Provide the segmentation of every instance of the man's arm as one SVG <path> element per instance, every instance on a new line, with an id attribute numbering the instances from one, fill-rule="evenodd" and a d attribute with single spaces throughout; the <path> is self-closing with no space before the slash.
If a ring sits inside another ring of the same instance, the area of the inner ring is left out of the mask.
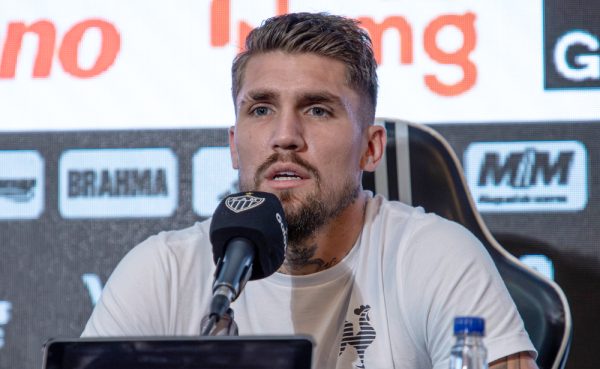
<path id="1" fill-rule="evenodd" d="M 535 361 L 529 352 L 519 352 L 494 361 L 489 365 L 489 369 L 539 369 Z"/>

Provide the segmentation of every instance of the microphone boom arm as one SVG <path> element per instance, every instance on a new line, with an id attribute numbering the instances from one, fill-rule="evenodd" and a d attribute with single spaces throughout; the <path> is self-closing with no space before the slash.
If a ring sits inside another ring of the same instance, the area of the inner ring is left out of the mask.
<path id="1" fill-rule="evenodd" d="M 248 239 L 240 237 L 235 237 L 228 242 L 225 253 L 223 258 L 219 260 L 215 274 L 215 280 L 213 284 L 213 300 L 211 304 L 210 312 L 209 316 L 216 315 L 216 323 L 225 314 L 230 305 L 239 295 L 252 273 L 252 264 L 256 253 L 254 245 Z"/>

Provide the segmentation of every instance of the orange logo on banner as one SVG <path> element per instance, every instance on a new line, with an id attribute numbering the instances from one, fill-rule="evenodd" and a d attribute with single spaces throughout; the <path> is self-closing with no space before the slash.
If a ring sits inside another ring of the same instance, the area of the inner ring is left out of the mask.
<path id="1" fill-rule="evenodd" d="M 463 78 L 456 83 L 450 84 L 440 81 L 436 75 L 428 74 L 424 76 L 425 85 L 433 92 L 442 96 L 457 96 L 471 89 L 475 84 L 477 77 L 477 67 L 469 58 L 471 52 L 475 49 L 476 43 L 475 14 L 468 12 L 462 15 L 446 14 L 434 18 L 426 27 L 424 31 L 423 44 L 425 52 L 432 60 L 444 65 L 455 65 L 461 68 L 463 72 Z M 396 15 L 387 16 L 381 23 L 375 22 L 372 17 L 365 16 L 356 18 L 369 33 L 372 39 L 375 58 L 378 64 L 382 64 L 382 41 L 383 33 L 391 29 L 397 30 L 400 38 L 400 56 L 399 63 L 405 65 L 413 64 L 414 42 L 412 27 L 404 17 Z M 211 47 L 222 47 L 231 43 L 231 5 L 230 0 L 212 0 L 211 7 Z M 447 27 L 454 27 L 460 31 L 463 37 L 463 44 L 459 49 L 453 52 L 447 52 L 440 48 L 436 40 L 438 33 Z M 245 39 L 252 28 L 247 22 L 241 21 L 237 25 L 239 49 L 242 50 Z M 288 0 L 276 0 L 276 15 L 288 13 Z"/>
<path id="2" fill-rule="evenodd" d="M 476 81 L 477 75 L 477 67 L 469 58 L 470 53 L 473 51 L 476 45 L 476 31 L 474 26 L 475 16 L 473 13 L 467 13 L 463 15 L 447 15 L 441 16 L 435 19 L 426 27 L 424 35 L 424 42 L 425 50 L 432 59 L 442 64 L 453 64 L 462 68 L 463 72 L 463 76 L 462 80 L 451 86 L 439 81 L 436 76 L 429 74 L 425 76 L 425 83 L 431 90 L 445 96 L 453 96 L 461 94 L 473 87 Z M 448 53 L 440 49 L 436 42 L 436 37 L 439 31 L 447 26 L 453 26 L 460 30 L 463 36 L 463 43 L 462 47 L 452 53 Z"/>
<path id="3" fill-rule="evenodd" d="M 94 77 L 104 72 L 113 64 L 120 49 L 120 35 L 115 26 L 107 21 L 99 19 L 89 19 L 76 24 L 66 32 L 59 46 L 58 53 L 58 58 L 65 72 L 80 78 L 89 78 Z M 26 33 L 35 33 L 38 37 L 38 47 L 32 75 L 36 78 L 48 77 L 51 71 L 56 41 L 56 29 L 53 23 L 47 20 L 40 20 L 29 25 L 22 22 L 12 22 L 8 24 L 6 37 L 0 62 L 0 79 L 9 79 L 15 77 L 17 60 L 21 50 L 23 38 Z M 79 45 L 85 33 L 94 27 L 100 31 L 102 40 L 101 48 L 94 64 L 88 68 L 83 68 L 79 65 L 78 55 Z"/>
<path id="4" fill-rule="evenodd" d="M 446 65 L 451 64 L 459 66 L 463 71 L 463 78 L 455 84 L 446 84 L 440 81 L 435 75 L 429 74 L 424 76 L 425 85 L 432 91 L 443 96 L 454 96 L 462 94 L 474 86 L 477 76 L 477 69 L 475 65 L 468 57 L 476 45 L 476 31 L 474 27 L 475 16 L 472 12 L 461 15 L 442 15 L 433 19 L 425 28 L 423 42 L 425 51 L 433 61 Z M 394 29 L 398 31 L 400 38 L 400 64 L 408 65 L 413 63 L 413 52 L 414 52 L 412 27 L 404 17 L 398 16 L 391 16 L 384 19 L 381 23 L 376 23 L 371 17 L 358 17 L 361 24 L 370 34 L 373 44 L 374 54 L 378 64 L 382 64 L 382 41 L 383 33 L 389 29 Z M 441 49 L 435 39 L 441 30 L 449 26 L 454 26 L 460 31 L 463 37 L 463 43 L 459 50 L 449 53 Z"/>
<path id="5" fill-rule="evenodd" d="M 213 0 L 211 4 L 211 12 L 210 16 L 211 24 L 211 45 L 215 47 L 221 47 L 227 45 L 230 41 L 230 0 Z M 240 21 L 238 25 L 238 35 L 239 49 L 242 50 L 246 37 L 253 28 L 253 27 L 244 21 Z M 288 13 L 288 0 L 276 0 L 276 15 L 280 15 Z"/>

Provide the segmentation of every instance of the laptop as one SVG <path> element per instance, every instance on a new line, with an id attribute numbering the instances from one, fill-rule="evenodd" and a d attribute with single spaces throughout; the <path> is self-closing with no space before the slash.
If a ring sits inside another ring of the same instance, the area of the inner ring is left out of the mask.
<path id="1" fill-rule="evenodd" d="M 123 338 L 98 338 L 56 339 L 48 341 L 44 346 L 43 369 L 311 369 L 313 342 L 309 337 L 299 336 L 236 337 L 218 336 L 217 337 Z"/>

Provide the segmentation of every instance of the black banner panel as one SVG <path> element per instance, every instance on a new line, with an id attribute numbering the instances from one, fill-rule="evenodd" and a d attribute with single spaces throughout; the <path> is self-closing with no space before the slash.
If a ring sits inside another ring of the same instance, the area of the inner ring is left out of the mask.
<path id="1" fill-rule="evenodd" d="M 108 277 L 120 259 L 135 245 L 151 235 L 163 230 L 183 228 L 211 214 L 219 199 L 236 186 L 235 172 L 231 169 L 226 129 L 205 129 L 199 130 L 22 133 L 0 134 L 0 233 L 2 237 L 2 254 L 0 267 L 0 368 L 13 369 L 41 367 L 41 346 L 49 338 L 79 336 Z"/>
<path id="2" fill-rule="evenodd" d="M 600 88 L 600 4 L 587 0 L 544 0 L 544 66 L 545 88 L 550 90 L 555 89 L 571 89 Z"/>
<path id="3" fill-rule="evenodd" d="M 573 340 L 567 368 L 594 368 L 597 364 L 596 352 L 600 344 L 600 322 L 597 318 L 600 311 L 600 226 L 600 122 L 547 122 L 543 123 L 524 123 L 457 125 L 438 125 L 434 127 L 449 141 L 462 161 L 465 175 L 475 202 L 487 225 L 497 240 L 511 253 L 558 283 L 564 291 L 569 302 L 573 319 Z"/>
<path id="4" fill-rule="evenodd" d="M 0 279 L 11 283 L 0 283 L 1 368 L 34 368 L 40 365 L 40 346 L 49 338 L 79 336 L 110 273 L 128 250 L 149 236 L 164 230 L 184 228 L 211 215 L 221 198 L 237 190 L 237 172 L 231 168 L 226 129 L 172 130 L 21 133 L 0 134 L 0 226 L 3 253 L 0 259 Z M 573 313 L 574 335 L 568 368 L 593 367 L 595 350 L 600 344 L 600 324 L 596 318 L 600 305 L 600 296 L 595 292 L 600 283 L 600 249 L 598 245 L 600 217 L 600 122 L 554 123 L 439 125 L 434 127 L 447 138 L 461 159 L 474 200 L 491 231 L 501 244 L 521 260 L 557 282 L 565 291 Z"/>

